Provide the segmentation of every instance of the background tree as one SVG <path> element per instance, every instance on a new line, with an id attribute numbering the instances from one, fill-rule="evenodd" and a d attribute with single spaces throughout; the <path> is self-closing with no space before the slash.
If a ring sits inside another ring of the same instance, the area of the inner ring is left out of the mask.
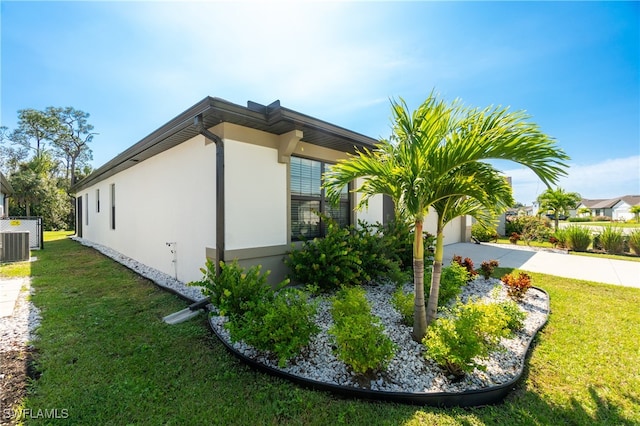
<path id="1" fill-rule="evenodd" d="M 505 183 L 498 184 L 497 171 L 484 160 L 492 159 L 511 160 L 530 168 L 548 186 L 556 181 L 558 176 L 564 174 L 566 154 L 555 146 L 555 142 L 541 132 L 536 125 L 527 122 L 528 116 L 521 112 L 511 113 L 507 109 L 490 107 L 482 110 L 465 108 L 458 102 L 447 105 L 432 93 L 418 109 L 410 113 L 404 101 L 392 101 L 392 134 L 389 140 L 382 140 L 373 151 L 365 149 L 333 166 L 323 177 L 329 198 L 338 199 L 340 191 L 345 185 L 357 178 L 365 178 L 355 191 L 364 194 L 357 208 L 364 208 L 372 195 L 387 194 L 414 222 L 414 288 L 415 298 L 413 336 L 414 340 L 421 340 L 426 333 L 427 315 L 424 300 L 424 251 L 422 235 L 424 219 L 431 207 L 439 209 L 439 222 L 429 299 L 429 306 L 437 305 L 443 256 L 443 225 L 459 214 L 490 215 L 502 211 L 514 201 L 505 194 Z M 492 189 L 479 182 L 475 183 L 476 178 L 483 178 L 495 185 L 500 194 L 496 197 L 489 193 Z M 429 318 L 434 320 L 436 311 L 430 313 Z"/>
<path id="2" fill-rule="evenodd" d="M 640 223 L 640 205 L 634 205 L 636 206 L 631 206 L 629 211 L 634 214 L 635 219 L 637 223 Z"/>
<path id="3" fill-rule="evenodd" d="M 71 185 L 78 176 L 85 176 L 92 170 L 88 162 L 93 158 L 89 144 L 94 137 L 93 126 L 87 122 L 89 114 L 70 107 L 63 108 L 49 107 L 42 111 L 31 109 L 18 110 L 18 126 L 12 131 L 5 127 L 0 127 L 0 168 L 14 188 L 15 194 L 9 200 L 12 205 L 11 211 L 17 215 L 42 215 L 45 229 L 74 229 L 74 201 L 69 193 Z"/>
<path id="4" fill-rule="evenodd" d="M 62 160 L 65 165 L 65 178 L 68 179 L 71 185 L 76 182 L 76 174 L 77 168 L 87 165 L 92 159 L 92 153 L 88 146 L 96 133 L 91 132 L 94 127 L 86 122 L 90 114 L 70 107 L 62 108 L 57 108 L 49 107 L 46 114 L 56 118 L 58 125 L 52 141 L 58 156 Z"/>
<path id="5" fill-rule="evenodd" d="M 581 200 L 581 195 L 575 192 L 565 192 L 562 188 L 558 187 L 554 190 L 548 187 L 543 193 L 538 196 L 537 200 L 541 208 L 539 209 L 553 212 L 554 224 L 554 229 L 558 230 L 559 215 L 563 214 L 567 215 L 569 210 L 575 208 Z"/>

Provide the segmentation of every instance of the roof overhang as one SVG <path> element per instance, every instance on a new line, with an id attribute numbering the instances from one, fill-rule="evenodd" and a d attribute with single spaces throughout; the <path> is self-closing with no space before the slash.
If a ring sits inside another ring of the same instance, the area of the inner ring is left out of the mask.
<path id="1" fill-rule="evenodd" d="M 7 195 L 11 195 L 15 192 L 14 191 L 12 187 L 8 181 L 2 173 L 0 173 L 0 192 Z"/>
<path id="2" fill-rule="evenodd" d="M 367 148 L 371 149 L 378 141 L 369 137 L 283 107 L 277 101 L 267 106 L 251 102 L 245 107 L 219 98 L 207 97 L 191 107 L 96 170 L 88 176 L 72 186 L 71 192 L 76 193 L 98 181 L 105 179 L 155 155 L 174 147 L 198 135 L 199 131 L 194 124 L 194 117 L 201 116 L 206 129 L 211 128 L 221 123 L 226 122 L 279 135 L 295 130 L 303 131 L 302 141 L 343 152 L 355 153 L 358 149 Z"/>

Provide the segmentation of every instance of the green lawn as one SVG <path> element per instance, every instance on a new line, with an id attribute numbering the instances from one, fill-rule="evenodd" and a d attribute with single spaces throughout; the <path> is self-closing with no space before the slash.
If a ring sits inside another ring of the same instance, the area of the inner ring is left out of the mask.
<path id="1" fill-rule="evenodd" d="M 406 424 L 469 425 L 502 424 L 542 425 L 551 424 L 640 424 L 640 289 L 625 288 L 532 273 L 534 284 L 547 290 L 551 298 L 550 323 L 540 332 L 522 384 L 501 405 L 470 409 L 446 409 L 344 399 L 327 393 L 304 389 L 285 381 L 252 370 L 231 356 L 212 335 L 203 315 L 182 324 L 170 326 L 163 323 L 162 317 L 185 307 L 187 303 L 157 287 L 97 252 L 65 238 L 63 234 L 49 241 L 30 269 L 36 293 L 31 299 L 42 311 L 42 322 L 35 345 L 34 368 L 40 376 L 32 381 L 24 407 L 33 411 L 58 408 L 68 410 L 67 424 L 223 425 L 276 424 L 326 425 L 331 424 Z M 493 275 L 499 276 L 511 270 L 500 268 Z"/>

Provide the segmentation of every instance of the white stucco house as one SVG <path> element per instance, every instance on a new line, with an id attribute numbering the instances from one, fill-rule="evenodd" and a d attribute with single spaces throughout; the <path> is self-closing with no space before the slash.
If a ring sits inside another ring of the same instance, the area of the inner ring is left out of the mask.
<path id="1" fill-rule="evenodd" d="M 0 172 L 0 218 L 4 217 L 9 215 L 9 202 L 8 198 L 13 194 L 13 189 L 12 187 L 4 175 Z"/>
<path id="2" fill-rule="evenodd" d="M 627 195 L 608 199 L 582 199 L 576 210 L 580 210 L 582 208 L 588 208 L 590 211 L 589 215 L 584 213 L 579 216 L 606 216 L 615 221 L 626 221 L 634 218 L 634 214 L 630 212 L 631 207 L 634 206 L 640 205 L 640 195 Z"/>
<path id="3" fill-rule="evenodd" d="M 280 281 L 288 273 L 282 259 L 293 244 L 302 237 L 322 236 L 323 228 L 313 210 L 324 211 L 343 224 L 357 223 L 358 219 L 383 222 L 393 213 L 393 206 L 381 196 L 371 200 L 367 211 L 354 212 L 358 195 L 345 190 L 339 207 L 328 206 L 320 186 L 322 172 L 332 164 L 359 149 L 372 147 L 377 140 L 283 107 L 278 101 L 266 106 L 249 101 L 246 107 L 218 98 L 207 97 L 165 124 L 74 185 L 72 189 L 77 201 L 77 236 L 113 249 L 137 261 L 171 275 L 184 282 L 198 280 L 206 258 L 229 261 L 236 259 L 244 266 L 262 264 L 264 270 L 272 270 L 270 281 Z M 445 243 L 459 242 L 469 234 L 466 218 L 461 218 L 448 225 Z M 427 216 L 426 230 L 435 233 L 435 214 Z"/>

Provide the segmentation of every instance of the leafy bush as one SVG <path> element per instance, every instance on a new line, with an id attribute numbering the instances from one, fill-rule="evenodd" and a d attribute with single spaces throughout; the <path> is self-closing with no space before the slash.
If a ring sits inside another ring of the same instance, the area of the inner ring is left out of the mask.
<path id="1" fill-rule="evenodd" d="M 452 258 L 452 262 L 456 263 L 466 268 L 468 275 L 467 280 L 470 281 L 474 279 L 478 273 L 475 270 L 473 260 L 468 257 L 467 257 L 463 260 L 462 261 L 462 257 L 458 255 L 454 255 Z"/>
<path id="2" fill-rule="evenodd" d="M 488 261 L 483 261 L 481 265 L 481 268 L 482 274 L 485 279 L 489 279 L 493 273 L 495 268 L 499 266 L 499 262 L 496 260 L 492 260 Z"/>
<path id="3" fill-rule="evenodd" d="M 591 217 L 570 217 L 566 220 L 569 222 L 589 222 L 593 220 Z"/>
<path id="4" fill-rule="evenodd" d="M 501 280 L 507 288 L 507 293 L 510 298 L 516 301 L 519 301 L 523 299 L 526 293 L 532 285 L 531 278 L 529 275 L 523 272 L 519 272 L 516 276 L 515 273 L 504 275 Z"/>
<path id="5" fill-rule="evenodd" d="M 370 305 L 365 296 L 366 293 L 364 289 L 360 287 L 343 287 L 335 295 L 332 300 L 331 314 L 335 323 L 340 323 L 343 319 L 351 316 L 366 315 L 370 314 Z"/>
<path id="6" fill-rule="evenodd" d="M 591 243 L 592 238 L 591 235 L 591 231 L 587 228 L 577 225 L 572 225 L 564 229 L 566 236 L 566 245 L 569 250 L 578 251 L 586 251 Z"/>
<path id="7" fill-rule="evenodd" d="M 303 241 L 301 249 L 293 248 L 285 259 L 285 264 L 289 267 L 292 277 L 297 281 L 306 285 L 326 291 L 338 288 L 342 285 L 351 285 L 360 284 L 364 279 L 361 259 L 350 240 L 350 229 L 340 228 L 335 221 L 327 220 L 327 233 L 324 238 L 315 238 L 310 241 Z"/>
<path id="8" fill-rule="evenodd" d="M 202 280 L 192 284 L 202 286 L 204 295 L 210 297 L 211 303 L 218 308 L 220 315 L 224 316 L 235 317 L 241 316 L 246 312 L 253 309 L 264 300 L 271 301 L 273 297 L 273 289 L 266 283 L 269 272 L 262 274 L 260 265 L 252 267 L 246 272 L 238 264 L 237 259 L 230 263 L 220 262 L 220 276 L 216 279 L 215 272 L 215 264 L 209 258 L 201 271 L 204 276 Z M 288 279 L 279 284 L 278 288 L 288 285 Z"/>
<path id="9" fill-rule="evenodd" d="M 476 369 L 487 370 L 479 361 L 488 358 L 490 352 L 498 349 L 500 338 L 509 336 L 513 331 L 510 326 L 516 327 L 519 321 L 523 320 L 522 313 L 516 305 L 517 313 L 512 305 L 488 303 L 473 301 L 463 305 L 458 303 L 447 315 L 436 319 L 428 329 L 422 344 L 426 345 L 425 357 L 432 359 L 447 371 L 456 376 L 461 376 Z"/>
<path id="10" fill-rule="evenodd" d="M 211 260 L 207 260 L 205 267 L 201 269 L 204 275 L 203 280 L 191 284 L 203 286 L 203 295 L 210 297 L 211 303 L 218 308 L 219 314 L 229 318 L 225 326 L 229 331 L 232 342 L 242 340 L 258 349 L 272 352 L 277 356 L 281 367 L 289 359 L 298 354 L 301 350 L 319 330 L 314 320 L 318 304 L 309 303 L 307 294 L 299 290 L 291 288 L 284 288 L 288 283 L 287 279 L 276 287 L 282 290 L 276 293 L 266 282 L 269 272 L 262 274 L 260 266 L 254 266 L 245 272 L 235 259 L 232 263 L 220 262 L 220 276 L 215 278 L 215 265 Z"/>
<path id="11" fill-rule="evenodd" d="M 628 243 L 630 247 L 636 255 L 640 255 L 640 230 L 637 229 L 632 231 L 629 235 Z"/>
<path id="12" fill-rule="evenodd" d="M 354 250 L 356 254 L 360 257 L 363 281 L 368 281 L 377 279 L 381 277 L 387 277 L 394 282 L 404 283 L 408 279 L 407 275 L 402 273 L 401 262 L 395 251 L 398 246 L 404 247 L 404 242 L 398 244 L 397 236 L 384 233 L 384 226 L 378 223 L 374 224 L 369 224 L 360 220 L 357 228 L 349 227 L 351 234 L 348 242 Z M 404 238 L 410 238 L 409 234 Z"/>
<path id="13" fill-rule="evenodd" d="M 599 222 L 602 221 L 612 221 L 612 218 L 608 216 L 598 215 L 600 216 L 595 216 L 593 219 L 593 221 Z"/>
<path id="14" fill-rule="evenodd" d="M 510 236 L 509 235 L 509 240 L 512 244 L 516 244 L 521 238 L 521 236 L 520 234 L 516 232 L 512 232 Z"/>
<path id="15" fill-rule="evenodd" d="M 560 228 L 556 230 L 555 231 L 549 240 L 554 246 L 555 247 L 566 248 L 567 246 L 567 233 L 565 229 L 560 229 Z"/>
<path id="16" fill-rule="evenodd" d="M 413 235 L 411 227 L 407 221 L 395 219 L 383 225 L 376 224 L 377 230 L 384 236 L 387 247 L 387 256 L 398 263 L 402 270 L 407 270 L 412 268 L 413 258 Z"/>
<path id="17" fill-rule="evenodd" d="M 622 230 L 618 227 L 608 225 L 603 227 L 602 226 L 602 231 L 599 236 L 599 242 L 602 246 L 605 251 L 612 254 L 620 253 L 624 253 L 624 235 Z"/>
<path id="18" fill-rule="evenodd" d="M 407 253 L 412 256 L 412 239 L 408 227 L 398 222 L 382 225 L 378 223 L 373 225 L 361 221 L 357 227 L 340 228 L 336 222 L 330 218 L 322 216 L 327 225 L 326 237 L 303 242 L 301 247 L 294 247 L 285 259 L 285 264 L 289 267 L 292 278 L 311 287 L 326 291 L 332 290 L 344 285 L 355 285 L 383 277 L 387 277 L 395 282 L 404 282 L 409 278 L 403 271 Z"/>
<path id="19" fill-rule="evenodd" d="M 392 305 L 400 314 L 402 318 L 402 323 L 410 327 L 413 323 L 413 320 L 415 297 L 414 293 L 404 293 L 402 287 L 398 287 L 392 295 L 391 301 Z"/>
<path id="20" fill-rule="evenodd" d="M 547 241 L 552 232 L 549 221 L 547 219 L 535 216 L 516 216 L 505 224 L 505 234 L 511 236 L 515 233 L 518 234 L 523 241 L 529 246 L 530 241 L 538 241 L 540 242 Z"/>
<path id="21" fill-rule="evenodd" d="M 384 334 L 383 327 L 379 318 L 371 314 L 369 305 L 361 288 L 342 288 L 332 300 L 331 312 L 334 324 L 329 330 L 329 334 L 333 336 L 336 347 L 335 351 L 337 358 L 343 361 L 357 374 L 363 374 L 374 371 L 384 370 L 394 355 L 396 348 L 390 338 Z"/>
<path id="22" fill-rule="evenodd" d="M 527 314 L 520 308 L 516 302 L 512 301 L 504 301 L 497 304 L 506 316 L 506 327 L 512 332 L 518 331 L 523 328 L 525 319 Z"/>
<path id="23" fill-rule="evenodd" d="M 471 233 L 472 237 L 481 242 L 496 241 L 498 237 L 498 233 L 497 233 L 496 229 L 488 228 L 484 226 L 479 223 L 474 223 L 471 228 Z"/>
<path id="24" fill-rule="evenodd" d="M 441 275 L 438 297 L 438 306 L 440 307 L 445 305 L 451 300 L 456 298 L 461 292 L 462 288 L 469 280 L 469 275 L 467 269 L 457 263 L 453 262 L 451 265 L 442 268 Z M 424 285 L 425 283 L 425 294 L 430 294 L 432 270 L 430 269 L 425 272 Z"/>
<path id="25" fill-rule="evenodd" d="M 226 323 L 225 327 L 229 330 L 232 341 L 243 341 L 258 349 L 274 353 L 278 358 L 279 365 L 283 367 L 287 360 L 299 354 L 304 347 L 308 345 L 312 337 L 320 331 L 314 320 L 317 310 L 317 304 L 309 302 L 307 294 L 301 290 L 290 288 L 286 288 L 276 294 L 271 301 L 264 299 L 253 309 L 246 312 L 239 318 L 235 318 Z"/>

